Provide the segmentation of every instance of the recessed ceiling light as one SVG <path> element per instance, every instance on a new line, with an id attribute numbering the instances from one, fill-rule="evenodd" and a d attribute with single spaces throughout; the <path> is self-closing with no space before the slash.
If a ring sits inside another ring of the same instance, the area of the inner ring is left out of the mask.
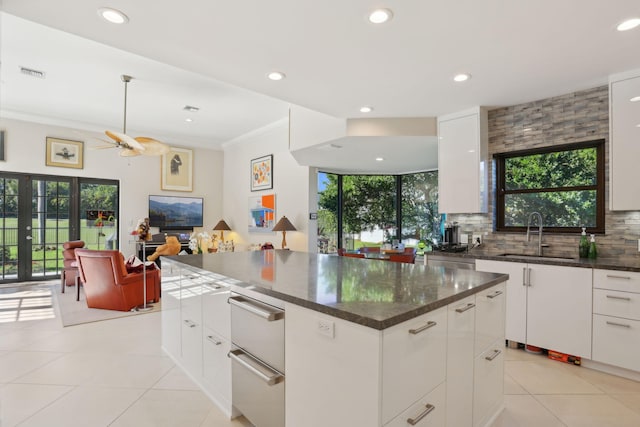
<path id="1" fill-rule="evenodd" d="M 640 26 L 640 18 L 631 18 L 633 19 L 629 19 L 622 22 L 616 27 L 618 31 L 625 31 L 630 30 L 639 26 Z"/>
<path id="2" fill-rule="evenodd" d="M 377 157 L 375 160 L 379 162 L 381 162 L 385 159 L 382 157 Z"/>
<path id="3" fill-rule="evenodd" d="M 368 18 L 371 23 L 378 24 L 384 23 L 390 20 L 393 16 L 392 10 L 386 9 L 376 9 L 370 13 Z"/>
<path id="4" fill-rule="evenodd" d="M 634 96 L 636 97 L 632 97 L 630 100 L 630 102 L 636 102 L 640 101 L 640 96 Z"/>
<path id="5" fill-rule="evenodd" d="M 98 15 L 107 21 L 111 23 L 118 24 L 123 24 L 128 22 L 129 18 L 122 12 L 118 10 L 112 8 L 108 8 L 104 7 L 98 9 Z"/>
<path id="6" fill-rule="evenodd" d="M 269 73 L 268 72 L 267 76 L 270 80 L 277 81 L 284 79 L 287 76 L 282 72 L 277 71 L 273 71 Z"/>
<path id="7" fill-rule="evenodd" d="M 193 119 L 189 118 L 186 118 L 185 121 L 188 122 L 193 122 Z"/>
<path id="8" fill-rule="evenodd" d="M 360 108 L 360 112 L 364 113 L 368 113 L 372 111 L 373 111 L 373 107 L 368 106 L 364 106 Z"/>
<path id="9" fill-rule="evenodd" d="M 471 75 L 467 73 L 461 73 L 454 76 L 453 80 L 457 82 L 463 82 L 471 78 Z"/>

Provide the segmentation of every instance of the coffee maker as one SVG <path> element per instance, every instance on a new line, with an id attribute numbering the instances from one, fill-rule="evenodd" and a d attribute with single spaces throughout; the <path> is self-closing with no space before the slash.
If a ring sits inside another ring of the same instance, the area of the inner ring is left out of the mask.
<path id="1" fill-rule="evenodd" d="M 459 235 L 459 226 L 457 222 L 445 223 L 443 241 L 443 246 L 454 246 L 460 244 Z"/>

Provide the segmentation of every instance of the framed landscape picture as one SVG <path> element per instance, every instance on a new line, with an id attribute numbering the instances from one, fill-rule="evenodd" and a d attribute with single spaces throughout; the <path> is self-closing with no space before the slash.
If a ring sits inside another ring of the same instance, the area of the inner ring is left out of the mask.
<path id="1" fill-rule="evenodd" d="M 185 191 L 193 192 L 193 151 L 189 149 L 171 147 L 170 151 L 162 156 L 161 161 L 161 190 Z"/>
<path id="2" fill-rule="evenodd" d="M 83 167 L 83 143 L 84 142 L 47 137 L 46 140 L 46 166 L 52 166 L 82 169 Z"/>
<path id="3" fill-rule="evenodd" d="M 268 189 L 273 189 L 273 155 L 269 155 L 251 160 L 251 191 L 256 191 Z"/>

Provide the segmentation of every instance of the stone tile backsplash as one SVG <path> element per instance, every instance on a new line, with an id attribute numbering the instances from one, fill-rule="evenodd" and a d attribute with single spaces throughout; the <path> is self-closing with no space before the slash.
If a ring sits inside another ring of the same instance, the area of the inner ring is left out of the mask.
<path id="1" fill-rule="evenodd" d="M 595 235 L 600 257 L 634 261 L 640 260 L 637 243 L 640 236 L 640 212 L 613 212 L 609 210 L 609 122 L 608 85 L 595 88 L 560 96 L 508 107 L 490 110 L 488 114 L 489 145 L 488 150 L 489 160 L 497 153 L 599 139 L 605 139 L 605 183 L 606 187 L 605 198 L 605 235 Z M 494 192 L 489 195 L 489 214 L 467 214 L 449 215 L 447 220 L 459 222 L 461 233 L 471 232 L 483 234 L 484 250 L 494 253 L 507 253 L 511 252 L 535 254 L 537 250 L 537 235 L 527 245 L 525 233 L 499 233 L 494 231 Z M 549 245 L 544 254 L 554 256 L 578 256 L 579 234 L 544 235 L 543 242 Z M 489 188 L 493 188 L 495 180 L 492 172 L 489 177 Z"/>

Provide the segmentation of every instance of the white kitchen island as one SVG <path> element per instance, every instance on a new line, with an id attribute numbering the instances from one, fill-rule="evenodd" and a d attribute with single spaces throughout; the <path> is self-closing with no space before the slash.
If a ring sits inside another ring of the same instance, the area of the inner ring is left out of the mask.
<path id="1" fill-rule="evenodd" d="M 192 255 L 166 258 L 163 262 L 163 277 L 179 277 L 180 287 L 194 283 L 194 272 L 204 287 L 216 282 L 216 292 L 233 292 L 250 297 L 263 296 L 283 301 L 285 309 L 285 414 L 286 426 L 458 426 L 486 426 L 503 408 L 503 360 L 505 301 L 504 286 L 506 275 L 370 260 L 284 251 L 256 252 Z M 211 334 L 201 333 L 201 340 L 193 337 L 199 320 L 193 320 L 193 300 L 186 304 L 187 319 L 173 311 L 163 309 L 163 347 L 186 372 L 206 390 L 215 379 L 203 380 L 203 367 L 211 364 L 206 351 L 199 362 L 191 357 L 184 363 L 182 354 L 194 354 L 184 345 L 201 347 Z M 228 309 L 223 305 L 206 305 L 206 292 L 200 303 L 203 318 L 212 318 L 209 310 L 216 310 L 218 319 Z M 212 397 L 228 415 L 234 415 L 231 396 L 217 395 Z M 217 358 L 219 369 L 230 375 L 230 362 Z M 176 345 L 176 334 L 185 333 L 188 339 L 177 337 L 182 346 Z M 208 324 L 206 330 L 215 330 L 215 325 Z M 180 311 L 180 304 L 169 304 Z M 229 348 L 224 342 L 217 347 Z M 163 306 L 167 296 L 163 290 Z"/>

